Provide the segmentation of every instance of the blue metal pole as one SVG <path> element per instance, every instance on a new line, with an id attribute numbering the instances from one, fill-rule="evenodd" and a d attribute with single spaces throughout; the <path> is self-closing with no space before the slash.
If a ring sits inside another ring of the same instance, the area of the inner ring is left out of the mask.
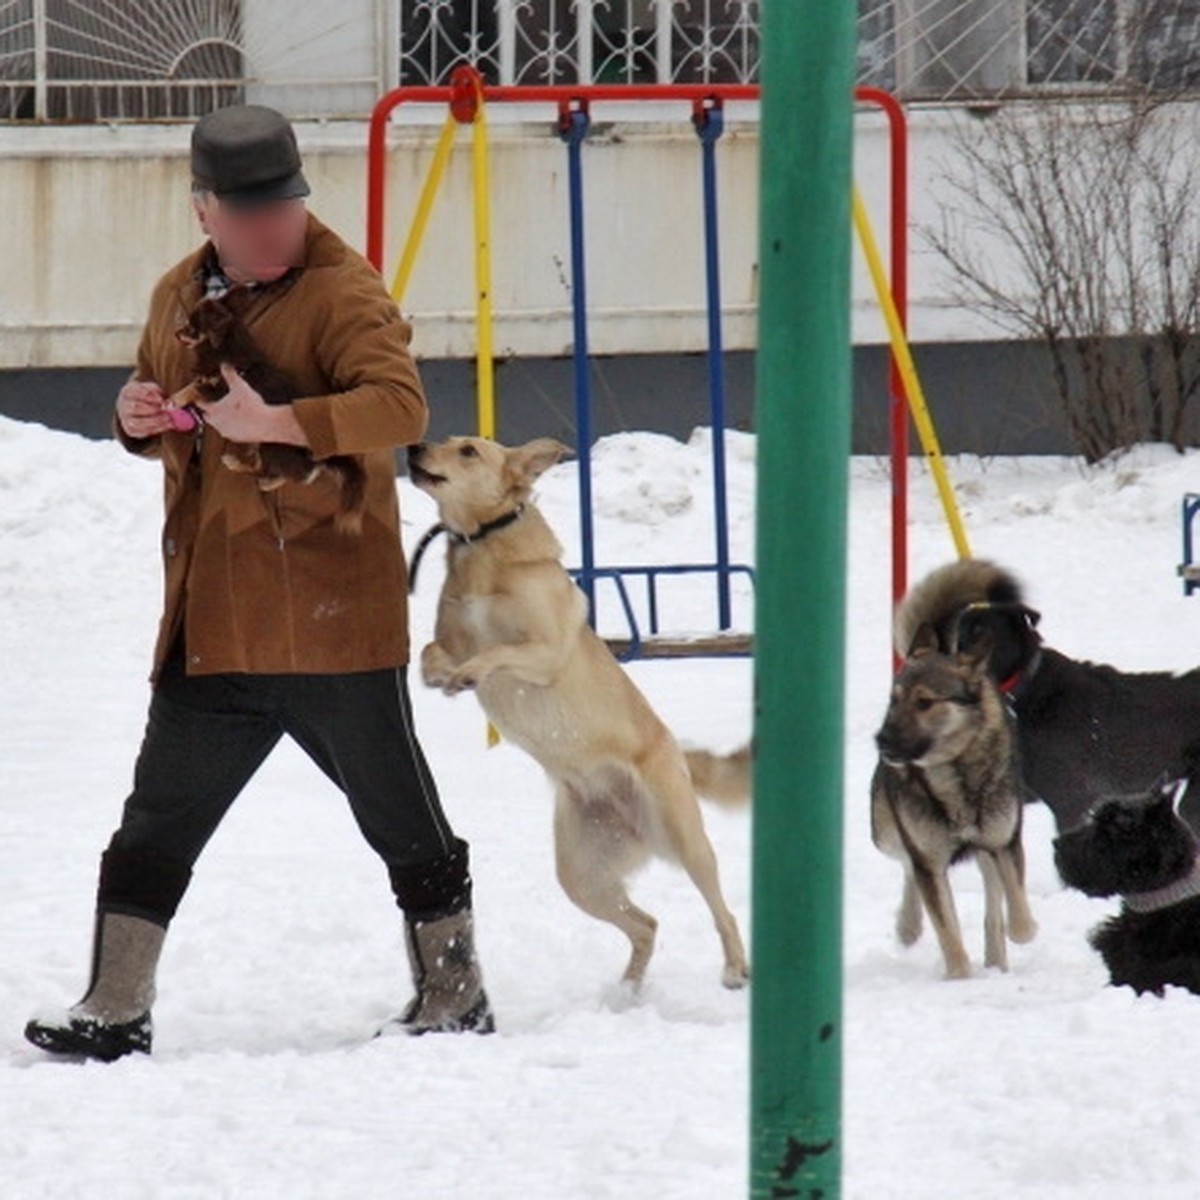
<path id="1" fill-rule="evenodd" d="M 595 625 L 595 558 L 591 480 L 590 392 L 586 309 L 586 275 L 583 200 L 582 145 L 587 135 L 590 121 L 586 108 L 561 109 L 559 131 L 568 148 L 568 168 L 573 330 L 573 352 L 581 542 L 581 566 L 578 576 L 579 585 L 587 598 L 591 622 Z"/>
<path id="2" fill-rule="evenodd" d="M 714 500 L 715 542 L 718 596 L 718 625 L 720 630 L 728 630 L 732 625 L 730 590 L 728 517 L 727 510 L 725 445 L 725 402 L 715 149 L 724 127 L 721 101 L 714 100 L 696 105 L 693 121 L 701 142 L 705 235 L 705 252 L 708 334 L 708 356 Z"/>

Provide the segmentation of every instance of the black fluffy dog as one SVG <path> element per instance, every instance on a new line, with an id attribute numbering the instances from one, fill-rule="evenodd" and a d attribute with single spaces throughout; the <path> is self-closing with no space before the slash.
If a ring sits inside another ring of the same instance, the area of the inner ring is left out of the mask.
<path id="1" fill-rule="evenodd" d="M 1056 865 L 1064 883 L 1094 897 L 1122 895 L 1122 911 L 1095 929 L 1088 940 L 1106 961 L 1112 983 L 1159 995 L 1171 984 L 1200 994 L 1200 871 L 1196 840 L 1189 826 L 1176 814 L 1176 805 L 1188 786 L 1187 781 L 1174 781 L 1154 788 L 1147 797 L 1110 799 L 1099 805 L 1084 824 L 1054 840 Z"/>
<path id="2" fill-rule="evenodd" d="M 1104 796 L 1144 794 L 1164 772 L 1181 776 L 1188 772 L 1183 751 L 1200 737 L 1200 669 L 1177 675 L 1165 672 L 1131 673 L 1071 658 L 1044 645 L 1038 632 L 1039 614 L 1028 606 L 1012 573 L 983 560 L 964 560 L 937 569 L 910 590 L 896 611 L 895 648 L 904 657 L 924 626 L 933 627 L 939 650 L 948 654 L 967 652 L 990 637 L 989 673 L 1007 695 L 1016 718 L 1022 778 L 1033 798 L 1041 798 L 1052 809 L 1059 831 L 1073 828 Z M 1196 787 L 1183 806 L 1182 816 L 1200 833 L 1200 789 Z"/>

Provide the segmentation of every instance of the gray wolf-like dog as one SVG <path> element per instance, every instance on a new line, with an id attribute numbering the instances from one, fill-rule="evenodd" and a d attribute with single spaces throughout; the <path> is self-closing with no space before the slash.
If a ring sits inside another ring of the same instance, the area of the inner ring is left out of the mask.
<path id="1" fill-rule="evenodd" d="M 447 571 L 438 606 L 434 640 L 422 650 L 421 669 L 425 683 L 450 695 L 472 688 L 497 731 L 537 759 L 554 784 L 556 864 L 561 887 L 583 911 L 624 931 L 633 947 L 623 979 L 635 986 L 641 982 L 653 951 L 657 922 L 629 899 L 624 879 L 655 855 L 682 864 L 712 912 L 724 953 L 723 984 L 734 989 L 748 982 L 748 966 L 737 924 L 722 895 L 717 865 L 683 755 L 672 735 L 587 622 L 587 602 L 561 564 L 561 546 L 530 497 L 534 481 L 567 450 L 545 437 L 511 450 L 487 439 L 454 437 L 441 444 L 414 446 L 409 453 L 410 479 L 437 502 L 441 524 L 448 534 Z"/>
<path id="2" fill-rule="evenodd" d="M 897 651 L 904 655 L 925 626 L 933 629 L 941 652 L 968 651 L 985 639 L 989 642 L 988 671 L 1008 697 L 1016 717 L 1021 774 L 1032 799 L 1041 798 L 1052 809 L 1059 832 L 1077 825 L 1093 805 L 1106 796 L 1144 794 L 1164 772 L 1177 777 L 1185 774 L 1184 749 L 1200 736 L 1200 671 L 1125 673 L 1108 666 L 1074 659 L 1043 645 L 1038 630 L 1039 614 L 1027 606 L 1019 582 L 1005 569 L 984 560 L 967 560 L 939 567 L 911 590 L 897 609 L 895 628 Z M 1200 790 L 1196 789 L 1181 811 L 1193 828 L 1200 831 Z"/>
<path id="3" fill-rule="evenodd" d="M 1122 896 L 1122 911 L 1096 928 L 1088 939 L 1107 964 L 1112 984 L 1162 996 L 1166 985 L 1175 985 L 1200 994 L 1200 873 L 1196 840 L 1189 825 L 1178 816 L 1177 808 L 1188 787 L 1188 780 L 1175 780 L 1158 785 L 1145 796 L 1110 798 L 1097 806 L 1085 823 L 1055 839 L 1055 862 L 1065 884 L 1094 897 Z"/>
<path id="4" fill-rule="evenodd" d="M 904 888 L 896 923 L 897 938 L 905 945 L 914 943 L 921 933 L 923 905 L 938 938 L 949 980 L 968 977 L 970 967 L 949 882 L 949 866 L 973 856 L 982 874 L 985 893 L 985 965 L 1007 970 L 1006 934 L 1013 942 L 1028 942 L 1037 931 L 1024 890 L 1024 860 L 1021 840 L 1022 808 L 1016 776 L 1013 735 L 1003 702 L 984 665 L 985 654 L 948 656 L 919 643 L 894 680 L 885 721 L 875 737 L 881 755 L 871 784 L 871 832 L 875 846 L 904 865 Z"/>

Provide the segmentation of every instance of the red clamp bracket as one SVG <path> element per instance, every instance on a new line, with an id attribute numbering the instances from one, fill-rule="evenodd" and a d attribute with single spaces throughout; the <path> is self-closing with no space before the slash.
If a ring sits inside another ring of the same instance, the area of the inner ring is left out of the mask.
<path id="1" fill-rule="evenodd" d="M 450 80 L 450 85 L 452 94 L 449 107 L 456 121 L 461 124 L 473 124 L 476 118 L 483 99 L 484 79 L 475 68 L 465 64 L 454 68 Z"/>

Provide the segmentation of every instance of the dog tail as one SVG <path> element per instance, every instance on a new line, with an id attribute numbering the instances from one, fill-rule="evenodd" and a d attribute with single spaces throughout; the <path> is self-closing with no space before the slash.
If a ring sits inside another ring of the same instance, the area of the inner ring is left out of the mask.
<path id="1" fill-rule="evenodd" d="M 904 596 L 894 613 L 893 634 L 896 653 L 902 658 L 907 658 L 923 627 L 930 627 L 936 633 L 938 646 L 944 650 L 950 650 L 950 632 L 957 615 L 970 604 L 987 603 L 1017 606 L 1024 603 L 1020 584 L 1010 572 L 989 561 L 978 559 L 964 559 L 934 570 Z"/>
<path id="2" fill-rule="evenodd" d="M 684 752 L 694 788 L 699 794 L 722 805 L 741 806 L 749 804 L 752 789 L 753 743 L 748 743 L 729 755 L 717 755 L 705 750 L 689 750 Z"/>

